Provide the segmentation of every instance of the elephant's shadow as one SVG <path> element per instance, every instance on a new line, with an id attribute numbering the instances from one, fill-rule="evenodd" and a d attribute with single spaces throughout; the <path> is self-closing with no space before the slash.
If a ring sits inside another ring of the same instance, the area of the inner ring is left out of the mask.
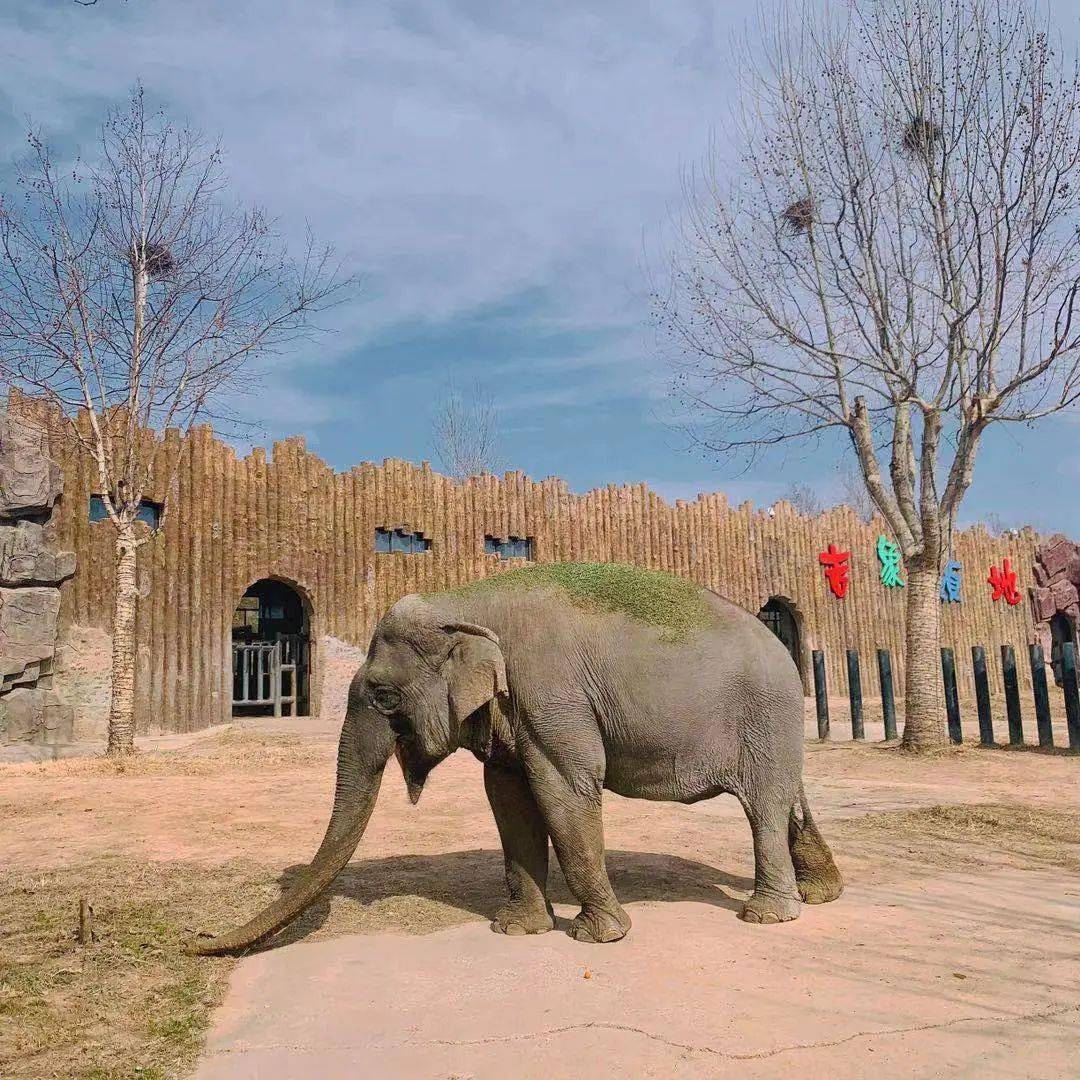
<path id="1" fill-rule="evenodd" d="M 302 940 L 322 926 L 329 916 L 331 897 L 340 896 L 366 905 L 397 897 L 417 897 L 491 919 L 507 900 L 502 851 L 476 849 L 427 855 L 403 855 L 361 860 L 347 866 L 327 891 L 307 912 L 263 947 L 270 948 Z M 607 866 L 614 891 L 623 904 L 639 901 L 696 901 L 739 912 L 744 900 L 731 892 L 749 893 L 753 888 L 753 880 L 729 874 L 703 863 L 668 854 L 616 850 L 607 852 Z M 553 903 L 577 905 L 552 854 L 549 876 L 549 896 Z M 285 889 L 305 867 L 298 865 L 289 868 L 279 877 L 279 885 Z M 558 928 L 565 928 L 566 920 L 558 919 Z"/>

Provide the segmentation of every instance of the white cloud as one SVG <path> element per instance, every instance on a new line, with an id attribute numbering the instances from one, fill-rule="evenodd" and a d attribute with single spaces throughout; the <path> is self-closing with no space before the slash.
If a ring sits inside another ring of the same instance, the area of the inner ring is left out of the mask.
<path id="1" fill-rule="evenodd" d="M 571 329 L 613 327 L 636 333 L 647 315 L 640 264 L 642 233 L 659 227 L 678 198 L 680 165 L 697 158 L 732 86 L 725 69 L 728 27 L 716 25 L 716 4 L 684 0 L 601 5 L 449 2 L 344 4 L 325 0 L 291 3 L 144 0 L 128 5 L 9 7 L 0 20 L 7 45 L 3 86 L 13 117 L 31 113 L 44 128 L 88 141 L 102 104 L 122 99 L 137 76 L 173 113 L 223 137 L 237 195 L 267 205 L 297 237 L 306 221 L 355 259 L 368 284 L 363 297 L 339 318 L 347 333 L 321 346 L 324 356 L 349 349 L 394 325 L 446 322 L 534 289 L 545 289 L 557 322 Z"/>
<path id="2" fill-rule="evenodd" d="M 9 153 L 19 153 L 18 127 L 28 114 L 47 132 L 88 148 L 105 106 L 122 101 L 137 77 L 176 116 L 223 138 L 236 197 L 265 206 L 298 241 L 308 221 L 320 238 L 332 240 L 365 280 L 361 297 L 322 320 L 339 331 L 268 359 L 257 410 L 268 433 L 318 428 L 336 418 L 361 415 L 372 428 L 405 399 L 424 413 L 436 389 L 430 367 L 376 368 L 360 350 L 393 340 L 447 331 L 475 320 L 508 333 L 506 354 L 481 361 L 499 374 L 507 428 L 520 433 L 551 429 L 560 409 L 582 428 L 605 401 L 635 399 L 639 428 L 607 458 L 604 445 L 575 442 L 574 458 L 615 461 L 640 449 L 644 475 L 683 475 L 680 436 L 655 429 L 665 412 L 664 379 L 648 320 L 643 248 L 661 273 L 669 220 L 679 209 L 681 171 L 700 159 L 735 95 L 731 40 L 745 28 L 746 7 L 709 0 L 547 0 L 411 0 L 229 0 L 103 0 L 89 9 L 67 2 L 1 4 L 0 134 L 8 135 Z M 773 454 L 762 479 L 724 479 L 737 464 L 720 461 L 715 475 L 693 482 L 655 479 L 652 486 L 671 499 L 717 490 L 766 506 L 784 494 L 786 475 L 814 483 L 827 501 L 840 496 L 830 451 L 809 449 L 815 466 Z M 1070 474 L 1067 432 L 1046 457 Z M 335 394 L 319 371 L 353 353 L 360 358 L 335 373 Z M 1057 13 L 1068 42 L 1076 41 L 1077 20 Z M 981 461 L 976 486 L 997 484 L 996 473 Z M 462 374 L 470 378 L 480 362 L 465 355 Z M 568 335 L 565 345 L 534 346 L 556 334 Z M 369 441 L 380 447 L 387 431 L 380 427 Z"/>

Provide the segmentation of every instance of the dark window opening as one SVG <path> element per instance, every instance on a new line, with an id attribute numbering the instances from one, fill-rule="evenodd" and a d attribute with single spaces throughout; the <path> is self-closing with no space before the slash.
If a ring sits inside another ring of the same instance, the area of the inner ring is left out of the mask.
<path id="1" fill-rule="evenodd" d="M 802 668 L 801 662 L 799 630 L 795 615 L 791 608 L 782 600 L 771 598 L 759 612 L 758 617 L 784 644 L 801 674 Z"/>
<path id="2" fill-rule="evenodd" d="M 485 536 L 484 543 L 485 554 L 497 555 L 501 559 L 519 558 L 534 561 L 534 541 L 530 538 L 511 537 L 504 539 L 491 536 Z"/>
<path id="3" fill-rule="evenodd" d="M 144 522 L 154 531 L 158 530 L 164 508 L 162 504 L 144 498 L 140 503 L 136 516 L 136 520 Z M 108 513 L 104 499 L 101 495 L 90 495 L 88 520 L 92 523 L 108 519 Z"/>
<path id="4" fill-rule="evenodd" d="M 274 579 L 263 579 L 250 587 L 238 603 L 232 618 L 233 672 L 233 714 L 250 716 L 283 715 L 305 715 L 309 712 L 310 682 L 310 630 L 308 612 L 301 595 L 287 583 Z"/>
<path id="5" fill-rule="evenodd" d="M 393 553 L 416 554 L 422 553 L 432 550 L 432 541 L 419 532 L 409 532 L 403 529 L 376 528 L 374 548 L 376 553 Z"/>
<path id="6" fill-rule="evenodd" d="M 1054 678 L 1057 685 L 1062 685 L 1062 663 L 1063 645 L 1068 642 L 1076 643 L 1076 630 L 1070 617 L 1060 611 L 1052 617 L 1050 624 L 1052 642 L 1051 647 L 1051 662 Z"/>

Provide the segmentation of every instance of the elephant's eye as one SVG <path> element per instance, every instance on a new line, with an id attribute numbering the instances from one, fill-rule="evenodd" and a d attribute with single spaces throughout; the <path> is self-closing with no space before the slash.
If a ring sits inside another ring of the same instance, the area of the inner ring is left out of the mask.
<path id="1" fill-rule="evenodd" d="M 374 707 L 380 712 L 389 714 L 395 711 L 401 704 L 401 696 L 398 691 L 390 687 L 380 686 L 372 689 L 370 696 Z"/>

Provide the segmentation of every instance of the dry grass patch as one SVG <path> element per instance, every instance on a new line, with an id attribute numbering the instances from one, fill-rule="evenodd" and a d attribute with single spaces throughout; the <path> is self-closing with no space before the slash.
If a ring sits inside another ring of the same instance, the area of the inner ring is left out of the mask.
<path id="1" fill-rule="evenodd" d="M 231 923 L 238 910 L 253 909 L 276 893 L 274 886 L 252 884 L 266 874 L 249 866 L 208 868 L 186 864 L 141 864 L 130 860 L 108 859 L 70 869 L 0 876 L 0 1075 L 6 1079 L 168 1077 L 184 1074 L 201 1046 L 211 1007 L 220 999 L 231 960 L 186 957 L 181 947 L 199 923 Z M 74 940 L 80 896 L 93 904 L 96 941 L 84 947 Z"/>
<path id="2" fill-rule="evenodd" d="M 191 863 L 140 863 L 130 859 L 106 858 L 67 869 L 0 875 L 0 1074 L 3 1080 L 165 1078 L 186 1075 L 202 1046 L 211 1009 L 220 1001 L 233 959 L 186 956 L 182 946 L 199 930 L 219 932 L 240 923 L 280 893 L 279 882 L 292 876 L 281 868 L 238 863 L 214 867 Z M 319 939 L 347 933 L 397 932 L 427 933 L 482 916 L 475 909 L 481 893 L 487 903 L 501 873 L 501 860 L 492 852 L 463 854 L 460 874 L 431 888 L 418 888 L 416 879 L 428 873 L 425 860 L 400 860 L 350 867 L 327 895 L 274 940 L 273 947 L 308 937 Z M 93 904 L 96 941 L 84 947 L 75 941 L 80 897 Z"/>
<path id="3" fill-rule="evenodd" d="M 1012 866 L 1053 865 L 1080 872 L 1080 813 L 1068 810 L 995 803 L 964 805 L 936 805 L 927 808 L 870 814 L 838 824 L 848 838 L 864 840 L 873 837 L 876 845 L 887 842 L 903 848 L 908 857 L 936 866 L 961 866 L 984 865 L 989 861 Z"/>
<path id="4" fill-rule="evenodd" d="M 223 770 L 237 768 L 242 771 L 281 768 L 292 768 L 321 763 L 336 757 L 337 737 L 319 739 L 303 733 L 274 733 L 249 729 L 233 724 L 211 737 L 204 739 L 176 756 L 181 757 L 189 764 L 202 764 L 211 763 Z"/>

